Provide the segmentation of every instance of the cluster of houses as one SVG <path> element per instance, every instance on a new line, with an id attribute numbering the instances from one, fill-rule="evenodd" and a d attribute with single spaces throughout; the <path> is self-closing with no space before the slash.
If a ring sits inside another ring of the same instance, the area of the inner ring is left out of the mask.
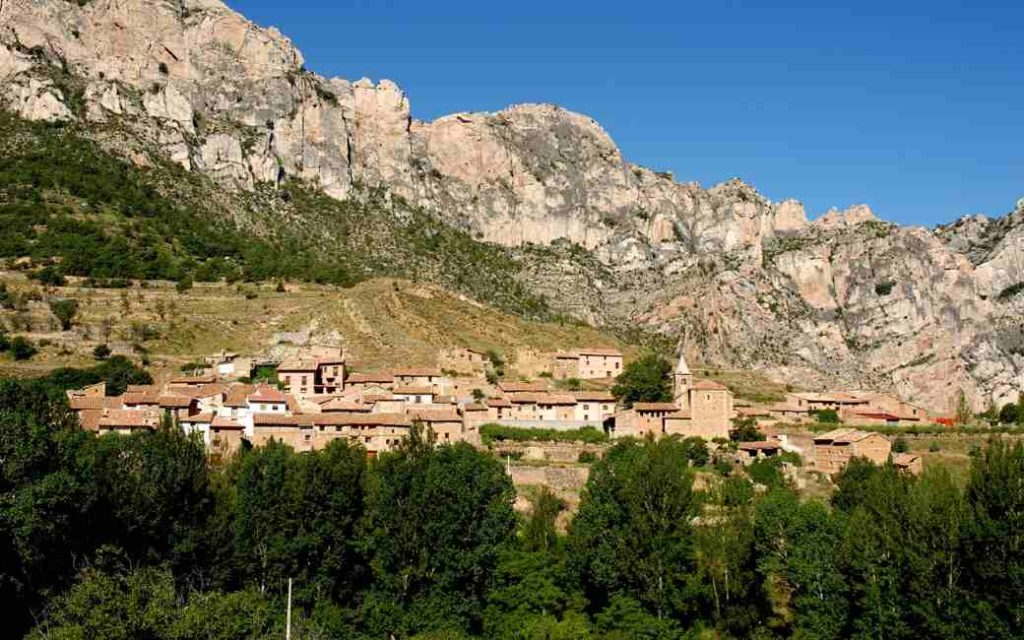
<path id="1" fill-rule="evenodd" d="M 761 424 L 786 423 L 798 424 L 820 421 L 823 412 L 835 412 L 837 419 L 845 425 L 856 426 L 906 426 L 933 422 L 938 418 L 924 408 L 904 400 L 892 394 L 871 391 L 822 393 L 816 392 L 790 392 L 782 402 L 761 406 L 747 406 L 737 407 L 737 415 L 753 417 Z"/>
<path id="2" fill-rule="evenodd" d="M 673 398 L 672 402 L 638 402 L 628 409 L 619 406 L 605 385 L 592 385 L 598 390 L 566 390 L 565 379 L 612 381 L 623 369 L 623 353 L 602 347 L 554 354 L 549 374 L 532 381 L 500 381 L 488 384 L 485 374 L 495 356 L 473 349 L 450 349 L 439 354 L 439 368 L 403 368 L 373 372 L 349 372 L 343 350 L 335 346 L 309 346 L 278 362 L 274 379 L 255 382 L 247 380 L 253 360 L 223 353 L 206 370 L 157 385 L 131 386 L 120 396 L 107 396 L 104 384 L 68 391 L 68 401 L 84 428 L 101 434 L 151 430 L 168 420 L 199 436 L 210 450 L 230 454 L 245 440 L 257 446 L 275 439 L 300 450 L 316 450 L 339 438 L 362 445 L 371 456 L 396 448 L 418 423 L 430 428 L 438 442 L 480 442 L 480 426 L 491 423 L 523 428 L 568 429 L 594 427 L 617 437 L 695 436 L 710 440 L 728 438 L 735 417 L 750 416 L 762 424 L 809 421 L 824 411 L 834 411 L 846 425 L 913 422 L 928 419 L 925 410 L 885 395 L 791 393 L 783 403 L 759 408 L 737 405 L 731 390 L 715 381 L 696 378 L 681 355 L 672 374 Z M 815 437 L 812 449 L 779 439 L 739 445 L 740 455 L 751 461 L 794 449 L 822 470 L 834 474 L 856 455 L 883 462 L 890 457 L 889 440 L 876 433 L 844 428 Z M 900 459 L 900 464 L 913 465 L 913 461 Z"/>
<path id="3" fill-rule="evenodd" d="M 107 396 L 103 383 L 68 392 L 69 405 L 78 415 L 82 427 L 103 434 L 155 429 L 168 418 L 189 433 L 198 433 L 209 449 L 228 453 L 238 448 L 244 439 L 257 446 L 276 438 L 300 450 L 315 450 L 340 437 L 360 444 L 372 455 L 395 448 L 418 422 L 429 428 L 439 442 L 479 442 L 479 427 L 487 422 L 531 428 L 573 429 L 582 427 L 607 428 L 616 411 L 616 402 L 608 390 L 560 391 L 550 379 L 527 382 L 504 381 L 491 385 L 481 376 L 484 354 L 475 351 L 449 352 L 448 356 L 461 359 L 469 375 L 459 375 L 454 369 L 406 368 L 364 373 L 348 371 L 341 348 L 313 346 L 278 363 L 275 380 L 256 383 L 226 380 L 229 368 L 240 359 L 233 354 L 223 354 L 202 374 L 176 377 L 160 385 L 131 386 L 120 396 Z M 622 353 L 601 350 L 602 365 L 610 371 L 622 371 Z M 572 377 L 598 374 L 594 368 L 570 370 Z M 580 354 L 582 362 L 597 354 Z"/>

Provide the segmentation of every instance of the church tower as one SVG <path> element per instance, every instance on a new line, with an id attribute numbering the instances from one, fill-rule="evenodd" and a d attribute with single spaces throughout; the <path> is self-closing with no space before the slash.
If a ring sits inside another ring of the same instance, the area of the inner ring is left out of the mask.
<path id="1" fill-rule="evenodd" d="M 673 396 L 675 404 L 679 407 L 681 411 L 686 411 L 690 409 L 690 390 L 693 385 L 693 376 L 685 360 L 682 349 L 680 350 L 677 364 L 673 373 Z"/>

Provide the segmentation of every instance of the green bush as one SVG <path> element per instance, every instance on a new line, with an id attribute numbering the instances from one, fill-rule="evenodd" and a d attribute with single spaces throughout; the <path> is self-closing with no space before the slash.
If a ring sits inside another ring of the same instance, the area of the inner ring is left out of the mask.
<path id="1" fill-rule="evenodd" d="M 111 350 L 109 346 L 105 344 L 100 344 L 95 347 L 93 351 L 93 357 L 98 360 L 105 360 L 111 356 Z"/>
<path id="2" fill-rule="evenodd" d="M 37 353 L 37 349 L 29 340 L 22 336 L 16 336 L 10 343 L 9 349 L 14 359 L 18 361 L 22 361 L 30 359 Z"/>
<path id="3" fill-rule="evenodd" d="M 882 296 L 886 296 L 890 294 L 895 285 L 894 281 L 884 281 L 876 283 L 874 289 L 876 294 Z"/>
<path id="4" fill-rule="evenodd" d="M 581 442 L 593 444 L 608 442 L 608 437 L 604 432 L 592 427 L 586 427 L 570 430 L 561 430 L 541 428 L 524 428 L 493 424 L 485 424 L 480 427 L 480 435 L 484 444 L 489 444 L 496 441 L 550 441 Z"/>
<path id="5" fill-rule="evenodd" d="M 595 462 L 600 458 L 597 453 L 589 451 L 583 451 L 578 454 L 577 461 L 580 463 L 587 463 L 587 464 Z"/>
<path id="6" fill-rule="evenodd" d="M 78 301 L 71 299 L 58 299 L 52 300 L 49 304 L 51 311 L 61 324 L 61 328 L 65 331 L 71 330 L 74 319 L 78 311 Z"/>

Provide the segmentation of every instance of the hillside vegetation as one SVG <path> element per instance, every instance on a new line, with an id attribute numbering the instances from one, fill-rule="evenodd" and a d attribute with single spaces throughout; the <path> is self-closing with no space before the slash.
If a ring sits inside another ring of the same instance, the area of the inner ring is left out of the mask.
<path id="1" fill-rule="evenodd" d="M 311 283 L 289 284 L 283 292 L 274 284 L 233 283 L 198 283 L 186 291 L 178 291 L 172 282 L 151 282 L 126 288 L 93 288 L 73 279 L 61 287 L 45 287 L 18 273 L 0 272 L 0 284 L 7 290 L 8 309 L 0 309 L 0 329 L 26 335 L 44 347 L 39 355 L 27 362 L 0 359 L 0 375 L 34 375 L 57 366 L 83 365 L 91 361 L 92 350 L 101 343 L 138 355 L 144 350 L 155 369 L 175 369 L 199 356 L 223 350 L 256 354 L 267 348 L 275 333 L 311 328 L 322 335 L 336 330 L 342 337 L 352 367 L 364 370 L 399 366 L 434 365 L 439 348 L 465 346 L 497 351 L 510 361 L 518 348 L 525 347 L 546 351 L 598 345 L 631 349 L 612 335 L 579 323 L 525 319 L 452 293 L 438 286 L 391 279 L 371 279 L 348 288 Z M 70 331 L 62 331 L 49 305 L 49 300 L 76 300 L 77 310 Z"/>
<path id="2" fill-rule="evenodd" d="M 211 281 L 264 281 L 281 278 L 349 286 L 373 277 L 398 276 L 433 282 L 524 316 L 548 317 L 547 303 L 517 280 L 521 267 L 511 250 L 479 241 L 381 190 L 361 190 L 353 200 L 337 201 L 294 179 L 279 185 L 260 185 L 253 193 L 233 193 L 166 160 L 145 160 L 145 169 L 114 156 L 75 126 L 29 123 L 8 115 L 0 115 L 0 222 L 5 232 L 0 239 L 0 258 L 31 257 L 36 263 L 52 263 L 55 276 L 80 276 L 104 280 L 124 278 Z M 89 131 L 91 136 L 117 138 L 117 131 Z"/>

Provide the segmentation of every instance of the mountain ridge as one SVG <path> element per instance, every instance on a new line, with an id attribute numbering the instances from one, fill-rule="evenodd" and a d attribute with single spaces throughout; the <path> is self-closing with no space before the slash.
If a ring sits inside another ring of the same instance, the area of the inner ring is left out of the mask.
<path id="1" fill-rule="evenodd" d="M 550 105 L 516 105 L 494 113 L 457 113 L 428 122 L 412 119 L 407 95 L 392 81 L 326 79 L 305 70 L 300 51 L 276 29 L 259 28 L 216 0 L 92 0 L 83 7 L 63 0 L 8 0 L 0 10 L 0 97 L 8 109 L 30 120 L 77 122 L 113 151 L 144 167 L 159 157 L 211 178 L 229 192 L 254 193 L 299 179 L 344 202 L 376 188 L 431 212 L 480 241 L 515 248 L 529 284 L 558 310 L 597 323 L 638 324 L 678 337 L 684 348 L 708 362 L 763 368 L 782 378 L 815 385 L 887 387 L 942 410 L 962 390 L 977 408 L 1016 398 L 1024 379 L 1019 283 L 1024 282 L 1024 228 L 1019 211 L 997 219 L 966 218 L 938 228 L 902 227 L 878 220 L 866 205 L 827 213 L 811 222 L 797 200 L 771 201 L 739 179 L 704 188 L 628 162 L 609 135 L 591 118 Z"/>

